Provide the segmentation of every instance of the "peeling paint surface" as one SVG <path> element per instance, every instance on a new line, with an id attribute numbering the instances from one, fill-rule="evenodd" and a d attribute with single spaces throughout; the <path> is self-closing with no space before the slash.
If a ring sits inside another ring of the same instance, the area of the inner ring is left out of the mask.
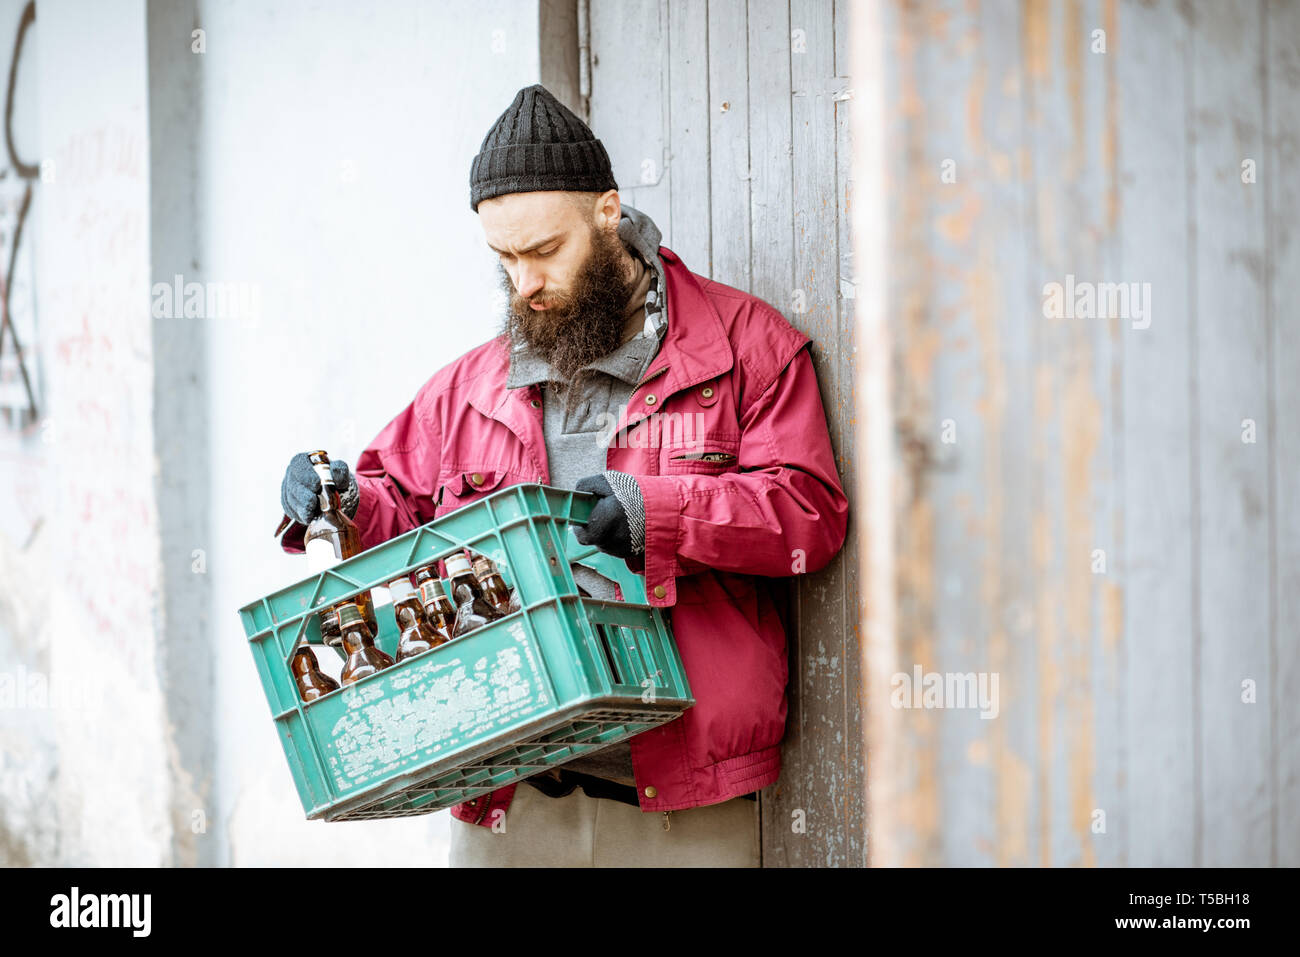
<path id="1" fill-rule="evenodd" d="M 553 701 L 537 653 L 520 623 L 514 622 L 508 632 L 516 643 L 471 661 L 442 654 L 390 678 L 380 674 L 340 693 L 345 711 L 330 724 L 327 762 L 337 788 L 344 793 L 395 771 L 423 764 L 549 708 Z"/>

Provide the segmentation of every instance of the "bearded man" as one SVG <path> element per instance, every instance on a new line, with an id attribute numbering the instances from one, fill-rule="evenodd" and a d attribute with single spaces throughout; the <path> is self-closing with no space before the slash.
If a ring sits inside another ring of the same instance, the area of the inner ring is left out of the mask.
<path id="1" fill-rule="evenodd" d="M 532 481 L 597 495 L 589 522 L 574 534 L 645 576 L 647 601 L 667 612 L 696 703 L 680 718 L 452 808 L 452 866 L 759 866 L 758 792 L 779 777 L 787 704 L 787 639 L 770 591 L 770 579 L 822 569 L 842 546 L 848 512 L 806 337 L 764 300 L 689 271 L 648 216 L 621 202 L 606 150 L 587 125 L 539 84 L 520 91 L 488 132 L 470 170 L 470 199 L 499 268 L 508 303 L 498 336 L 439 370 L 361 454 L 354 474 L 343 461 L 333 462 L 335 483 L 368 548 L 512 484 Z M 282 541 L 286 551 L 300 551 L 303 526 L 316 515 L 319 480 L 302 453 L 291 460 L 281 489 L 285 513 L 296 521 Z M 574 582 L 591 598 L 617 600 L 614 583 L 585 566 L 573 565 Z"/>

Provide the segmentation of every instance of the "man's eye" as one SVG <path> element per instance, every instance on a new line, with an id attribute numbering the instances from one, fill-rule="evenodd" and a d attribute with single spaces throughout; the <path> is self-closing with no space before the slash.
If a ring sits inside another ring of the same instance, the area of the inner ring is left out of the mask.
<path id="1" fill-rule="evenodd" d="M 554 254 L 558 250 L 558 246 L 550 249 L 546 251 L 538 253 L 539 257 L 548 257 Z"/>

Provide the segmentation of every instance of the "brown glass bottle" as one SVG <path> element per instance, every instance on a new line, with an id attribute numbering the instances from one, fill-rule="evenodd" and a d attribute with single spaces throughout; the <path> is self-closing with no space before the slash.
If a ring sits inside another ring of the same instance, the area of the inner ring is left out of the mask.
<path id="1" fill-rule="evenodd" d="M 468 558 L 462 553 L 455 553 L 445 559 L 448 577 L 456 605 L 456 621 L 453 627 L 453 638 L 460 637 L 490 622 L 504 617 L 484 596 Z"/>
<path id="2" fill-rule="evenodd" d="M 395 660 L 376 646 L 356 604 L 350 601 L 339 604 L 339 615 L 343 639 L 343 648 L 348 657 L 340 675 L 340 683 L 346 686 L 393 665 Z"/>
<path id="3" fill-rule="evenodd" d="M 304 643 L 297 648 L 291 660 L 291 667 L 302 701 L 309 703 L 331 692 L 339 689 L 339 684 L 321 670 L 315 654 L 308 644 Z"/>
<path id="4" fill-rule="evenodd" d="M 321 482 L 319 501 L 321 513 L 307 525 L 303 540 L 309 571 L 314 574 L 323 571 L 362 551 L 359 531 L 342 507 L 339 493 L 333 481 L 328 454 L 322 449 L 309 453 L 309 459 Z M 378 625 L 370 592 L 366 591 L 352 599 L 358 606 L 372 637 L 378 636 Z"/>
<path id="5" fill-rule="evenodd" d="M 469 587 L 475 599 L 483 600 L 492 613 L 488 620 L 493 620 L 503 616 L 497 613 L 495 607 L 488 603 L 477 578 L 474 574 L 470 561 L 463 553 L 457 552 L 445 559 L 448 580 L 453 597 L 455 598 L 458 587 L 463 584 Z M 456 599 L 458 606 L 460 599 Z"/>
<path id="6" fill-rule="evenodd" d="M 474 596 L 469 585 L 462 581 L 454 587 L 457 603 L 457 612 L 453 632 L 454 637 L 458 638 L 462 637 L 494 620 L 495 611 L 485 598 Z"/>
<path id="7" fill-rule="evenodd" d="M 433 628 L 427 620 L 416 593 L 409 579 L 404 576 L 391 582 L 388 587 L 393 600 L 393 608 L 400 634 L 395 660 L 399 662 L 446 643 L 449 639 Z"/>
<path id="8" fill-rule="evenodd" d="M 325 645 L 336 648 L 341 646 L 342 640 L 337 607 L 330 607 L 319 614 L 320 630 Z"/>
<path id="9" fill-rule="evenodd" d="M 418 591 L 419 599 L 430 625 L 449 640 L 452 638 L 456 609 L 446 594 L 442 581 L 436 574 L 434 566 L 428 566 L 415 571 L 415 581 Z"/>
<path id="10" fill-rule="evenodd" d="M 478 556 L 473 563 L 473 572 L 479 583 L 482 596 L 503 616 L 509 614 L 510 594 L 503 579 L 492 560 L 485 556 Z"/>

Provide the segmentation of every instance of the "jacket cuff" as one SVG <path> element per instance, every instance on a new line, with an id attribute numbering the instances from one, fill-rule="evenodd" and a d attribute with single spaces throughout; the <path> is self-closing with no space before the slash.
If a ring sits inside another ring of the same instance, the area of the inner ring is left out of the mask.
<path id="1" fill-rule="evenodd" d="M 626 515 L 629 527 L 630 547 L 634 555 L 643 553 L 645 540 L 645 512 L 642 494 L 635 478 L 629 474 L 620 471 L 606 470 L 604 475 Z"/>
<path id="2" fill-rule="evenodd" d="M 361 536 L 363 549 L 370 547 L 369 542 L 369 526 L 373 519 L 375 490 L 369 487 L 369 483 L 363 482 L 354 475 L 353 484 L 357 503 L 353 513 L 349 513 Z"/>
<path id="3" fill-rule="evenodd" d="M 360 496 L 358 481 L 355 475 L 350 475 L 350 485 L 340 496 L 341 506 L 349 518 L 355 521 L 359 506 Z"/>
<path id="4" fill-rule="evenodd" d="M 672 476 L 643 476 L 635 477 L 642 496 L 644 512 L 644 572 L 647 601 L 651 606 L 666 607 L 676 603 L 676 581 L 679 565 L 676 557 L 679 545 L 681 513 L 680 483 Z"/>
<path id="5" fill-rule="evenodd" d="M 305 552 L 304 540 L 306 527 L 294 520 L 283 533 L 280 542 L 283 551 L 292 554 L 298 554 Z"/>

